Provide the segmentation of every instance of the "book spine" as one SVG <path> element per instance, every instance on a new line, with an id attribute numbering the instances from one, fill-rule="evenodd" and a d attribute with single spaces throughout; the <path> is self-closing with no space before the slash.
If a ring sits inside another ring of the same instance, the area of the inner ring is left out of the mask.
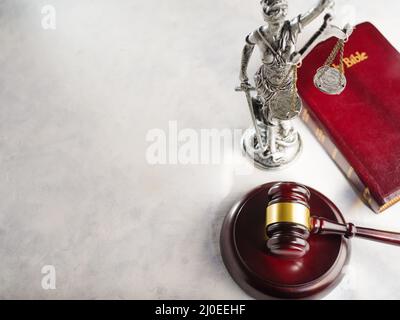
<path id="1" fill-rule="evenodd" d="M 369 189 L 362 181 L 357 174 L 352 166 L 343 155 L 333 142 L 325 128 L 306 104 L 303 109 L 300 117 L 313 134 L 342 172 L 351 183 L 362 200 L 376 213 L 380 213 L 389 207 L 390 205 L 381 206 L 375 198 L 372 195 Z"/>

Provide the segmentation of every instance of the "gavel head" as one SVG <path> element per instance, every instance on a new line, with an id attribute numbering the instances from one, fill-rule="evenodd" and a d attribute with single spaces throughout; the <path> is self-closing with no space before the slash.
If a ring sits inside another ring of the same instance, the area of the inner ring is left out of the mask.
<path id="1" fill-rule="evenodd" d="M 311 225 L 310 208 L 309 204 L 310 196 L 310 191 L 304 186 L 298 184 L 286 182 L 287 183 L 279 183 L 273 186 L 269 191 L 268 196 L 269 202 L 267 207 L 266 222 L 266 232 L 268 237 L 267 246 L 271 254 L 284 258 L 295 259 L 303 257 L 309 250 L 308 239 L 310 235 Z"/>

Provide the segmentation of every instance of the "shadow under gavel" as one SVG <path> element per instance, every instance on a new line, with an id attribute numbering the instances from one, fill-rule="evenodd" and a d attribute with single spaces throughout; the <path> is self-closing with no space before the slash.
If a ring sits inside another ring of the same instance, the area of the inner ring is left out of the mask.
<path id="1" fill-rule="evenodd" d="M 303 257 L 309 251 L 310 247 L 308 240 L 311 234 L 322 235 L 340 235 L 349 238 L 357 237 L 393 245 L 400 245 L 400 233 L 388 232 L 365 228 L 357 227 L 353 223 L 341 224 L 311 215 L 309 202 L 310 200 L 310 191 L 304 186 L 294 183 L 284 182 L 274 185 L 269 191 L 269 203 L 267 208 L 266 225 L 266 232 L 268 237 L 267 246 L 271 254 L 284 258 L 294 259 Z"/>

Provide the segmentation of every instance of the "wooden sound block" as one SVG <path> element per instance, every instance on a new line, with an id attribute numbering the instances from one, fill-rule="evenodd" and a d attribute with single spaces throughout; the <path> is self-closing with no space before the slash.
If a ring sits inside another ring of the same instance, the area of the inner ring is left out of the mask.
<path id="1" fill-rule="evenodd" d="M 266 210 L 268 202 L 268 191 L 276 183 L 270 183 L 259 187 L 250 192 L 244 199 L 234 206 L 225 219 L 221 232 L 220 244 L 222 257 L 229 272 L 238 285 L 249 295 L 257 299 L 268 299 L 272 297 L 290 299 L 320 298 L 327 294 L 340 282 L 344 275 L 344 269 L 350 259 L 350 241 L 344 237 L 333 235 L 324 236 L 312 235 L 309 240 L 310 250 L 303 258 L 295 260 L 289 260 L 269 254 L 266 245 L 267 236 L 265 231 L 266 219 Z M 310 205 L 311 213 L 320 217 L 329 219 L 336 222 L 345 223 L 343 216 L 334 204 L 322 194 L 309 187 L 311 194 Z"/>

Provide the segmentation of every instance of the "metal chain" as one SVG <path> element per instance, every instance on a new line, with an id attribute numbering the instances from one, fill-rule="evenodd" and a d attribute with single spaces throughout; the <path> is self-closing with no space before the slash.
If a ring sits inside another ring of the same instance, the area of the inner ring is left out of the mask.
<path id="1" fill-rule="evenodd" d="M 339 39 L 331 53 L 328 57 L 324 64 L 324 66 L 330 67 L 333 63 L 340 49 L 340 62 L 339 69 L 340 73 L 344 75 L 344 69 L 345 71 L 344 64 L 344 46 L 345 48 L 344 42 L 345 44 L 344 40 L 340 39 Z"/>
<path id="2" fill-rule="evenodd" d="M 342 76 L 345 74 L 344 61 L 344 46 L 345 48 L 344 42 L 343 40 L 339 40 L 340 44 L 340 72 Z"/>
<path id="3" fill-rule="evenodd" d="M 342 45 L 342 40 L 339 40 L 336 44 L 332 51 L 326 60 L 324 64 L 324 66 L 331 66 L 333 64 L 334 60 L 336 57 Z"/>
<path id="4" fill-rule="evenodd" d="M 298 76 L 297 69 L 300 67 L 297 65 L 293 65 L 292 67 L 287 74 L 280 85 L 278 87 L 276 92 L 278 92 L 282 90 L 284 85 L 288 79 L 291 73 L 293 74 L 292 90 L 291 105 L 291 111 L 295 112 L 296 107 L 297 95 L 297 90 L 298 92 L 297 85 Z"/>
<path id="5" fill-rule="evenodd" d="M 299 66 L 295 65 L 293 67 L 293 89 L 291 103 L 291 108 L 292 112 L 294 112 L 296 111 L 297 93 L 298 89 L 297 88 L 298 72 L 297 74 L 298 67 Z"/>
<path id="6" fill-rule="evenodd" d="M 325 67 L 331 67 L 340 49 L 340 60 L 339 71 L 341 75 L 341 81 L 343 81 L 344 76 L 345 72 L 344 63 L 344 53 L 345 41 L 341 39 L 339 39 L 331 53 L 328 57 L 324 64 Z M 325 68 L 325 70 L 320 74 L 319 78 L 321 78 L 325 73 L 328 69 L 329 68 Z"/>
<path id="7" fill-rule="evenodd" d="M 276 91 L 277 91 L 277 92 L 282 90 L 285 84 L 289 78 L 289 77 L 292 72 L 292 68 L 296 68 L 296 65 L 293 65 L 293 66 L 288 72 L 282 81 L 279 85 Z"/>

